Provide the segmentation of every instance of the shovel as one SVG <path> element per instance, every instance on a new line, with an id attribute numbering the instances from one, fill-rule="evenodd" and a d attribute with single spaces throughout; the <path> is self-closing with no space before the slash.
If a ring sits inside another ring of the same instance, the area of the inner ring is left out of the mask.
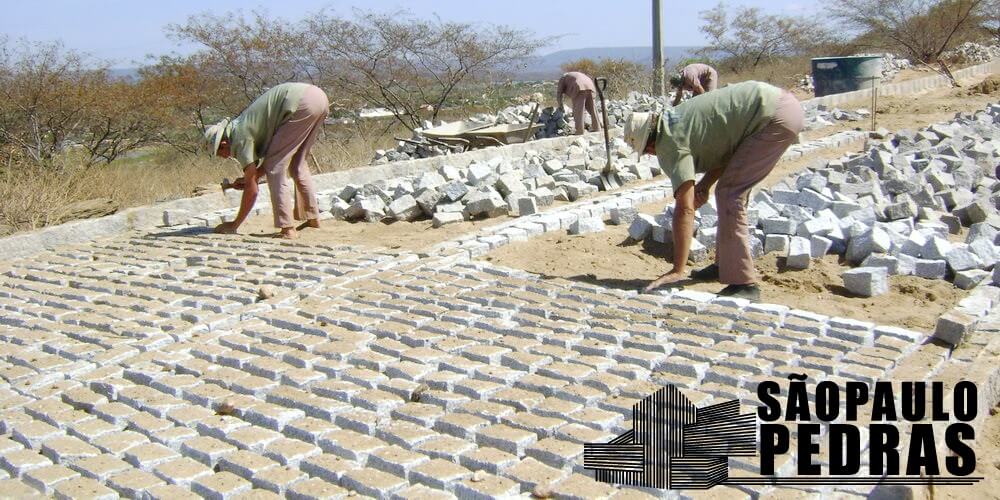
<path id="1" fill-rule="evenodd" d="M 604 138 L 606 153 L 606 164 L 601 173 L 601 182 L 605 191 L 616 189 L 621 187 L 622 183 L 616 172 L 613 170 L 610 149 L 610 140 L 607 113 L 607 108 L 604 93 L 608 82 L 607 78 L 600 77 L 595 79 L 597 92 L 601 103 Z"/>

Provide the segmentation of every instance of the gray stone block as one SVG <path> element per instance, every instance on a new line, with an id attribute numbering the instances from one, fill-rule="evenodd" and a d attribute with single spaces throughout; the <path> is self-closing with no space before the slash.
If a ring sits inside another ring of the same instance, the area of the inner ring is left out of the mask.
<path id="1" fill-rule="evenodd" d="M 595 186 L 581 182 L 577 182 L 564 186 L 571 202 L 584 197 L 596 193 L 599 189 Z"/>
<path id="2" fill-rule="evenodd" d="M 517 198 L 518 216 L 525 216 L 534 214 L 538 212 L 538 208 L 537 204 L 536 199 L 530 196 L 523 197 Z"/>
<path id="3" fill-rule="evenodd" d="M 443 194 L 435 189 L 426 188 L 418 191 L 414 196 L 414 198 L 422 210 L 426 215 L 431 216 L 435 213 L 437 204 L 444 196 Z"/>
<path id="4" fill-rule="evenodd" d="M 388 215 L 398 220 L 405 221 L 412 221 L 424 214 L 423 210 L 412 195 L 407 194 L 393 201 L 388 207 Z"/>
<path id="5" fill-rule="evenodd" d="M 890 255 L 880 254 L 871 254 L 862 263 L 862 267 L 877 267 L 886 268 L 888 275 L 894 275 L 899 274 L 899 258 Z"/>
<path id="6" fill-rule="evenodd" d="M 927 243 L 921 248 L 921 257 L 925 259 L 936 260 L 944 260 L 949 252 L 953 249 L 953 245 L 947 240 L 943 238 L 935 236 L 932 236 L 927 239 Z"/>
<path id="7" fill-rule="evenodd" d="M 708 250 L 706 246 L 696 239 L 691 241 L 691 246 L 688 260 L 691 262 L 696 263 L 704 261 L 708 258 Z"/>
<path id="8" fill-rule="evenodd" d="M 599 217 L 583 217 L 578 219 L 569 226 L 569 234 L 574 235 L 579 235 L 593 233 L 602 231 L 606 228 L 603 222 Z"/>
<path id="9" fill-rule="evenodd" d="M 459 181 L 451 181 L 441 187 L 440 191 L 443 195 L 443 199 L 449 202 L 456 202 L 462 199 L 469 192 L 469 188 L 466 185 Z"/>
<path id="10" fill-rule="evenodd" d="M 947 272 L 947 262 L 943 260 L 914 259 L 913 275 L 927 279 L 943 279 Z"/>
<path id="11" fill-rule="evenodd" d="M 353 184 L 345 185 L 338 195 L 338 197 L 345 201 L 349 202 L 352 201 L 356 194 L 362 187 L 359 185 Z"/>
<path id="12" fill-rule="evenodd" d="M 995 245 L 990 241 L 983 239 L 977 239 L 968 246 L 968 250 L 977 256 L 981 260 L 983 264 L 981 267 L 989 267 L 1000 261 L 1000 248 Z"/>
<path id="13" fill-rule="evenodd" d="M 337 219 L 343 219 L 347 210 L 351 204 L 338 197 L 335 197 L 331 205 L 330 212 L 333 217 Z"/>
<path id="14" fill-rule="evenodd" d="M 548 187 L 539 187 L 530 191 L 529 195 L 535 198 L 539 207 L 544 207 L 551 206 L 555 200 L 555 194 Z"/>
<path id="15" fill-rule="evenodd" d="M 486 165 L 482 164 L 471 164 L 467 171 L 467 179 L 470 184 L 477 185 L 486 181 L 491 177 L 495 175 L 493 169 Z"/>
<path id="16" fill-rule="evenodd" d="M 807 269 L 811 261 L 811 250 L 810 241 L 805 238 L 796 236 L 791 238 L 786 260 L 787 267 L 794 269 Z"/>
<path id="17" fill-rule="evenodd" d="M 622 225 L 631 223 L 639 213 L 635 207 L 617 207 L 610 210 L 610 220 L 612 225 Z"/>
<path id="18" fill-rule="evenodd" d="M 763 230 L 765 234 L 777 234 L 792 235 L 796 234 L 797 226 L 795 222 L 787 218 L 781 217 L 775 218 L 767 218 L 760 221 Z"/>
<path id="19" fill-rule="evenodd" d="M 996 265 L 998 266 L 994 266 L 992 274 L 992 284 L 996 286 L 1000 286 L 1000 265 Z"/>
<path id="20" fill-rule="evenodd" d="M 550 175 L 564 168 L 563 162 L 557 159 L 551 159 L 544 162 L 543 165 L 544 170 Z"/>
<path id="21" fill-rule="evenodd" d="M 444 176 L 443 176 L 437 172 L 425 172 L 419 176 L 413 187 L 414 191 L 419 191 L 423 189 L 434 189 L 444 185 L 447 181 Z"/>
<path id="22" fill-rule="evenodd" d="M 433 227 L 437 228 L 446 225 L 461 222 L 465 219 L 461 212 L 441 212 L 434 214 L 432 221 Z"/>
<path id="23" fill-rule="evenodd" d="M 987 279 L 991 276 L 990 272 L 979 269 L 972 269 L 964 271 L 957 272 L 953 282 L 955 286 L 961 289 L 966 290 L 972 289 Z"/>
<path id="24" fill-rule="evenodd" d="M 512 172 L 501 175 L 494 186 L 501 195 L 505 197 L 517 192 L 522 192 L 526 191 L 525 187 L 522 182 L 522 177 L 519 175 Z"/>
<path id="25" fill-rule="evenodd" d="M 953 346 L 961 344 L 965 337 L 973 332 L 977 321 L 975 317 L 955 311 L 950 311 L 939 317 L 934 333 L 934 337 Z"/>
<path id="26" fill-rule="evenodd" d="M 950 269 L 955 272 L 965 271 L 971 269 L 977 269 L 983 267 L 983 262 L 976 255 L 965 248 L 955 247 L 947 254 L 945 259 Z"/>
<path id="27" fill-rule="evenodd" d="M 812 236 L 810 239 L 810 256 L 813 258 L 819 258 L 824 256 L 830 252 L 834 242 L 830 239 L 822 236 Z"/>
<path id="28" fill-rule="evenodd" d="M 763 246 L 764 253 L 778 252 L 779 253 L 786 254 L 788 250 L 791 237 L 783 234 L 771 234 L 765 235 L 764 248 Z"/>
<path id="29" fill-rule="evenodd" d="M 465 207 L 464 212 L 467 218 L 484 217 L 495 217 L 503 215 L 507 212 L 507 205 L 505 201 L 496 191 L 491 188 L 481 188 L 470 193 L 465 197 Z"/>
<path id="30" fill-rule="evenodd" d="M 651 234 L 653 227 L 657 225 L 653 217 L 646 214 L 638 214 L 636 218 L 631 223 L 628 231 L 630 238 L 637 241 L 641 241 L 648 237 Z"/>
<path id="31" fill-rule="evenodd" d="M 845 287 L 853 294 L 865 297 L 870 297 L 884 294 L 888 292 L 888 274 L 886 269 L 881 267 L 862 267 L 846 271 L 842 275 Z"/>
<path id="32" fill-rule="evenodd" d="M 345 220 L 362 220 L 368 222 L 375 222 L 380 220 L 385 217 L 386 205 L 380 198 L 376 197 L 369 198 L 361 197 L 355 197 L 354 200 L 344 213 Z"/>
<path id="33" fill-rule="evenodd" d="M 669 228 L 658 225 L 654 225 L 650 234 L 650 238 L 655 242 L 670 245 L 673 243 L 673 238 L 671 230 Z"/>
<path id="34" fill-rule="evenodd" d="M 189 210 L 181 209 L 169 209 L 163 211 L 163 215 L 162 218 L 164 226 L 173 226 L 185 224 L 192 215 Z"/>

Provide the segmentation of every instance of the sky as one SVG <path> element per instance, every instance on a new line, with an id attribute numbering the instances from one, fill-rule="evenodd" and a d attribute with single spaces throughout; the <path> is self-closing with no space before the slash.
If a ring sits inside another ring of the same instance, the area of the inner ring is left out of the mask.
<path id="1" fill-rule="evenodd" d="M 292 21 L 300 20 L 309 13 L 325 8 L 337 14 L 348 15 L 355 8 L 389 11 L 405 9 L 419 15 L 436 15 L 446 20 L 480 23 L 503 24 L 527 29 L 551 41 L 541 54 L 567 49 L 594 47 L 647 46 L 650 42 L 650 0 L 541 0 L 283 0 L 279 3 L 248 0 L 179 0 L 156 1 L 138 0 L 0 0 L 3 11 L 0 21 L 0 34 L 14 40 L 24 38 L 33 41 L 60 41 L 70 48 L 111 63 L 112 67 L 134 67 L 142 64 L 149 55 L 191 52 L 196 47 L 179 45 L 165 35 L 164 26 L 173 23 L 182 23 L 190 16 L 205 12 L 209 6 L 216 13 L 247 11 L 257 8 Z M 697 46 L 706 43 L 699 30 L 698 12 L 714 6 L 716 1 L 700 2 L 664 0 L 664 44 L 668 46 Z M 726 5 L 759 7 L 766 12 L 782 14 L 813 14 L 818 8 L 819 0 L 728 0 Z"/>

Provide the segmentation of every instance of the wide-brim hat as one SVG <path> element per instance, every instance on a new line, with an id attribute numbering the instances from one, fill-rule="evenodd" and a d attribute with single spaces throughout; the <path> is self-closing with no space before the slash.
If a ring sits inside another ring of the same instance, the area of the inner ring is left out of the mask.
<path id="1" fill-rule="evenodd" d="M 634 112 L 627 119 L 624 126 L 623 140 L 641 157 L 643 155 L 655 122 L 657 115 L 656 113 Z"/>
<path id="2" fill-rule="evenodd" d="M 225 118 L 217 123 L 206 128 L 204 136 L 205 143 L 211 147 L 210 155 L 215 157 L 218 153 L 219 146 L 222 140 L 226 137 L 231 121 L 229 118 Z"/>

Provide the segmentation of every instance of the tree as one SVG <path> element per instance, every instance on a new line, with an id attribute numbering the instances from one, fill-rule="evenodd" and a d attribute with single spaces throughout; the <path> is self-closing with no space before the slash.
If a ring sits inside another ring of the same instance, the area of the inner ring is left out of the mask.
<path id="1" fill-rule="evenodd" d="M 836 0 L 831 7 L 832 15 L 849 28 L 855 30 L 861 35 L 860 40 L 876 48 L 888 50 L 916 61 L 930 64 L 938 60 L 941 54 L 970 39 L 990 3 L 982 0 Z"/>
<path id="2" fill-rule="evenodd" d="M 47 163 L 78 137 L 85 125 L 88 113 L 98 99 L 91 91 L 98 83 L 107 79 L 107 68 L 95 65 L 81 54 L 64 48 L 61 43 L 31 43 L 23 40 L 11 47 L 4 43 L 0 50 L 0 140 L 8 154 L 16 152 L 35 163 Z"/>
<path id="3" fill-rule="evenodd" d="M 595 77 L 604 77 L 608 79 L 608 85 L 606 96 L 613 98 L 622 98 L 632 91 L 651 93 L 651 83 L 650 68 L 640 63 L 622 58 L 602 58 L 597 61 L 587 58 L 583 58 L 562 64 L 561 69 L 565 72 L 577 71 Z"/>
<path id="4" fill-rule="evenodd" d="M 341 89 L 367 105 L 393 110 L 398 121 L 411 129 L 419 127 L 422 110 L 429 110 L 431 120 L 435 120 L 441 110 L 461 87 L 493 81 L 524 63 L 543 43 L 530 33 L 503 26 L 478 26 L 466 23 L 416 18 L 407 13 L 381 13 L 356 11 L 353 19 L 336 18 L 324 12 L 309 18 L 306 29 L 306 40 L 302 46 L 308 53 L 307 59 L 316 66 L 321 81 Z"/>
<path id="5" fill-rule="evenodd" d="M 227 13 L 220 15 L 205 13 L 189 17 L 185 24 L 171 24 L 166 27 L 168 36 L 180 42 L 192 42 L 201 45 L 206 49 L 195 56 L 197 65 L 209 77 L 225 80 L 242 99 L 241 107 L 247 105 L 272 86 L 289 81 L 315 82 L 315 67 L 302 58 L 305 32 L 286 21 L 275 18 L 263 11 L 253 10 L 248 18 L 239 13 Z"/>
<path id="6" fill-rule="evenodd" d="M 804 54 L 818 46 L 829 42 L 832 38 L 831 32 L 817 21 L 802 17 L 763 14 L 759 8 L 738 7 L 733 13 L 721 2 L 714 8 L 700 13 L 702 24 L 699 29 L 707 36 L 709 43 L 704 52 L 722 58 L 722 64 L 734 72 L 753 68 L 778 58 Z"/>

